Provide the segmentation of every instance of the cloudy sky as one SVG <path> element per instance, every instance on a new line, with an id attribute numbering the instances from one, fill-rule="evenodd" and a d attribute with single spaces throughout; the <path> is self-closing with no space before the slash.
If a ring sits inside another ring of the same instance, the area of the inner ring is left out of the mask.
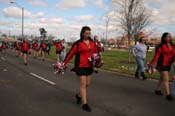
<path id="1" fill-rule="evenodd" d="M 109 12 L 111 5 L 111 0 L 16 0 L 17 5 L 9 3 L 14 0 L 0 0 L 0 32 L 6 33 L 11 35 L 16 34 L 16 35 L 21 33 L 21 8 L 19 7 L 24 7 L 24 35 L 39 35 L 39 28 L 43 27 L 47 30 L 48 34 L 51 34 L 59 38 L 63 38 L 78 37 L 80 30 L 83 25 L 89 25 L 92 29 L 92 33 L 100 36 L 101 37 L 105 35 L 105 25 L 106 25 L 104 17 L 107 12 Z M 146 29 L 148 30 L 152 29 L 156 32 L 154 34 L 157 36 L 166 31 L 171 32 L 174 36 L 175 24 L 175 15 L 173 14 L 175 11 L 174 4 L 175 6 L 175 0 L 144 0 L 146 6 L 152 11 L 152 15 L 153 23 Z M 112 37 L 120 33 L 120 28 L 109 22 L 109 37 Z"/>

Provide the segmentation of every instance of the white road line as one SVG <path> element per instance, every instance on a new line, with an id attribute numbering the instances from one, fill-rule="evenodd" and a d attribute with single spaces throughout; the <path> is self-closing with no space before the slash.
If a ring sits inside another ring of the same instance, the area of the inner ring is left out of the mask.
<path id="1" fill-rule="evenodd" d="M 3 69 L 4 72 L 8 71 L 6 70 L 8 69 Z"/>
<path id="2" fill-rule="evenodd" d="M 5 58 L 3 57 L 0 58 L 4 61 L 5 61 Z"/>
<path id="3" fill-rule="evenodd" d="M 48 83 L 52 85 L 56 85 L 57 84 L 44 78 L 34 73 L 31 73 L 29 74 L 35 77 Z"/>

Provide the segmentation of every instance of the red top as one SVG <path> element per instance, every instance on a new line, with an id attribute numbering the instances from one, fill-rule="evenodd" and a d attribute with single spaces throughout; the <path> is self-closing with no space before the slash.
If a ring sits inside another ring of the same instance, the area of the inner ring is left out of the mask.
<path id="1" fill-rule="evenodd" d="M 57 42 L 56 44 L 55 42 L 56 52 L 60 52 L 62 50 L 63 46 L 61 42 Z"/>
<path id="2" fill-rule="evenodd" d="M 84 42 L 79 40 L 80 41 L 75 42 L 71 49 L 67 55 L 64 61 L 65 66 L 73 56 L 76 55 L 75 58 L 75 65 L 79 67 L 91 67 L 91 65 L 88 59 L 90 57 L 95 53 L 97 53 L 97 48 L 95 44 L 92 40 L 90 41 L 89 46 Z"/>
<path id="3" fill-rule="evenodd" d="M 45 43 L 41 43 L 40 46 L 40 47 L 42 50 L 46 50 L 46 44 Z"/>
<path id="4" fill-rule="evenodd" d="M 151 65 L 154 65 L 157 61 L 157 65 L 158 67 L 161 66 L 171 66 L 171 65 L 173 61 L 173 59 L 175 55 L 175 49 L 173 45 L 168 46 L 167 44 L 163 44 L 158 48 L 157 49 L 155 55 L 152 61 L 151 60 Z"/>
<path id="5" fill-rule="evenodd" d="M 32 44 L 32 48 L 35 50 L 39 49 L 38 48 L 38 46 L 37 42 L 35 42 Z"/>
<path id="6" fill-rule="evenodd" d="M 2 43 L 1 48 L 4 49 L 7 47 L 6 44 L 7 43 Z"/>
<path id="7" fill-rule="evenodd" d="M 98 53 L 103 52 L 104 52 L 104 48 L 102 46 L 100 42 L 96 42 L 97 49 Z"/>
<path id="8" fill-rule="evenodd" d="M 30 47 L 30 46 L 27 42 L 23 42 L 22 45 L 22 50 L 25 51 L 29 51 Z"/>
<path id="9" fill-rule="evenodd" d="M 15 47 L 16 49 L 20 49 L 22 45 L 22 43 L 16 42 Z"/>

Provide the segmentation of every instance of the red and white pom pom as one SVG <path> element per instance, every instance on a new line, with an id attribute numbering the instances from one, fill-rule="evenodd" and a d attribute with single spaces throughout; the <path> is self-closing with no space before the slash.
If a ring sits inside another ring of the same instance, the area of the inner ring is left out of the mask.
<path id="1" fill-rule="evenodd" d="M 145 69 L 148 74 L 152 74 L 156 72 L 156 70 L 154 66 L 147 64 L 146 69 Z"/>
<path id="2" fill-rule="evenodd" d="M 91 63 L 93 67 L 98 68 L 100 68 L 103 64 L 102 56 L 99 54 L 93 54 L 92 56 L 88 58 L 89 62 Z"/>
<path id="3" fill-rule="evenodd" d="M 64 64 L 60 62 L 59 63 L 53 64 L 53 68 L 55 69 L 55 74 L 62 75 L 63 75 L 65 71 Z"/>

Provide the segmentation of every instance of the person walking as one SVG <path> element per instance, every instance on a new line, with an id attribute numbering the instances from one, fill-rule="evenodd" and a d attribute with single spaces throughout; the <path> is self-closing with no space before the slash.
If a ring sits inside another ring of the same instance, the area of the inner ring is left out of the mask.
<path id="1" fill-rule="evenodd" d="M 46 44 L 46 55 L 49 56 L 50 55 L 51 45 L 50 41 L 48 40 Z"/>
<path id="2" fill-rule="evenodd" d="M 0 46 L 2 50 L 3 53 L 6 53 L 7 46 L 6 42 L 2 41 L 1 46 Z"/>
<path id="3" fill-rule="evenodd" d="M 61 42 L 62 46 L 61 57 L 61 61 L 65 61 L 64 60 L 66 56 L 66 49 L 67 45 L 65 41 L 65 40 L 64 38 Z"/>
<path id="4" fill-rule="evenodd" d="M 103 45 L 99 40 L 98 36 L 94 36 L 94 42 L 97 48 L 97 52 L 100 57 L 101 57 L 101 61 L 100 61 L 102 64 L 103 65 L 102 55 L 104 51 L 104 49 Z M 94 66 L 94 72 L 97 73 L 98 73 L 98 68 L 95 68 Z"/>
<path id="5" fill-rule="evenodd" d="M 42 56 L 42 61 L 45 61 L 46 51 L 46 45 L 45 40 L 42 40 L 39 48 L 40 48 Z"/>
<path id="6" fill-rule="evenodd" d="M 39 52 L 38 45 L 38 41 L 36 40 L 35 39 L 32 45 L 32 48 L 34 52 L 33 53 L 35 59 L 38 55 L 38 50 Z"/>
<path id="7" fill-rule="evenodd" d="M 174 57 L 173 66 L 173 75 L 172 82 L 173 80 L 172 85 L 172 95 L 175 96 L 175 59 Z"/>
<path id="8" fill-rule="evenodd" d="M 144 73 L 145 72 L 144 65 L 147 52 L 147 47 L 145 43 L 146 43 L 146 39 L 143 37 L 142 36 L 139 40 L 139 43 L 136 45 L 135 46 L 133 49 L 133 53 L 136 59 L 137 67 L 135 74 L 135 78 L 138 79 L 139 79 L 139 75 L 141 75 L 142 79 L 144 80 L 148 79 L 147 78 Z"/>
<path id="9" fill-rule="evenodd" d="M 62 61 L 61 58 L 61 53 L 63 49 L 63 46 L 59 38 L 54 45 L 55 45 L 56 53 L 57 59 L 57 63 L 61 62 Z"/>
<path id="10" fill-rule="evenodd" d="M 171 65 L 173 62 L 173 60 L 175 56 L 175 47 L 173 43 L 172 42 L 171 34 L 167 32 L 163 33 L 163 34 L 161 38 L 161 43 L 157 46 L 154 57 L 151 62 L 150 65 L 152 66 L 153 64 L 154 66 L 157 61 L 157 69 L 159 72 L 160 76 L 160 80 L 158 82 L 157 87 L 155 91 L 155 94 L 161 96 L 163 96 L 163 93 L 161 91 L 161 85 L 164 84 L 165 88 L 166 99 L 169 101 L 173 101 L 174 99 L 170 93 L 169 82 L 169 73 L 171 69 Z"/>
<path id="11" fill-rule="evenodd" d="M 30 49 L 30 45 L 28 44 L 28 40 L 25 38 L 23 41 L 22 46 L 21 50 L 22 48 L 22 50 L 24 62 L 24 65 L 27 66 L 28 56 L 29 51 Z"/>
<path id="12" fill-rule="evenodd" d="M 91 80 L 91 76 L 93 72 L 93 68 L 91 64 L 88 59 L 96 53 L 97 53 L 97 49 L 95 44 L 93 40 L 89 37 L 91 37 L 91 31 L 90 27 L 86 26 L 83 26 L 80 33 L 80 39 L 74 43 L 72 47 L 68 53 L 63 63 L 64 65 L 64 67 L 75 54 L 75 57 L 74 68 L 71 70 L 75 72 L 79 79 L 80 83 L 80 92 L 79 92 L 75 95 L 77 102 L 77 104 L 82 104 L 82 108 L 84 111 L 91 112 L 92 109 L 88 103 L 87 98 L 87 89 L 90 84 Z"/>

